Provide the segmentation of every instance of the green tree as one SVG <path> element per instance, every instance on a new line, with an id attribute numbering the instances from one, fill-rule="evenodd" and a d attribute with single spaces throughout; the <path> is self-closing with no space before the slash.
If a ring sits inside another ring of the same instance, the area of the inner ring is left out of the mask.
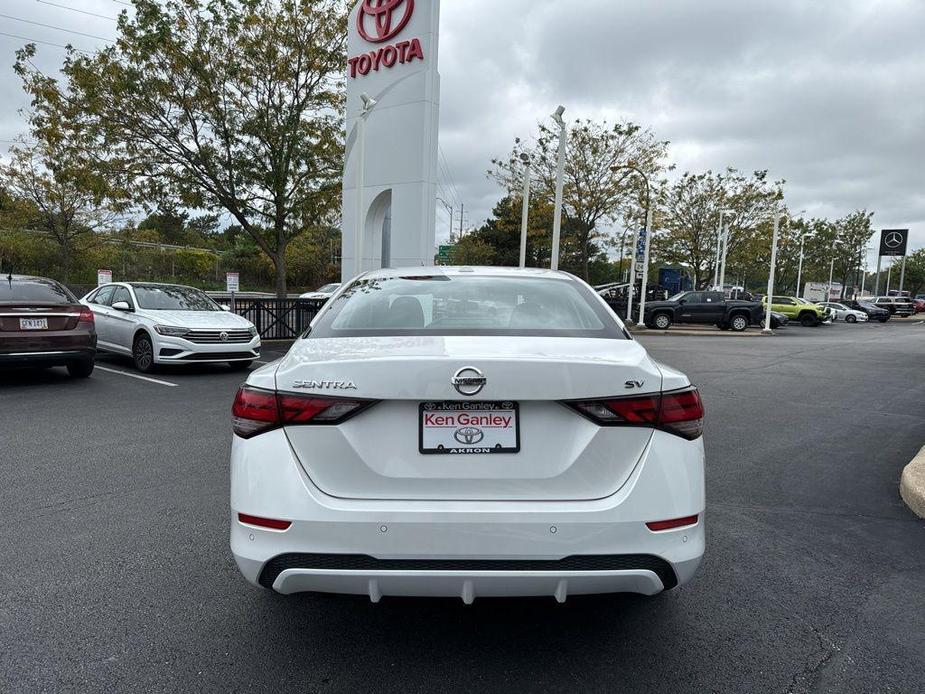
<path id="1" fill-rule="evenodd" d="M 686 173 L 676 182 L 665 187 L 662 193 L 663 200 L 660 232 L 657 236 L 659 260 L 689 268 L 698 289 L 712 282 L 717 253 L 716 249 L 720 215 L 721 210 L 729 210 L 732 214 L 725 215 L 724 224 L 729 234 L 727 266 L 727 279 L 744 276 L 754 272 L 755 250 L 754 241 L 760 227 L 770 220 L 783 199 L 783 181 L 769 182 L 766 171 L 757 171 L 748 177 L 732 168 L 720 173 L 709 171 L 698 174 Z"/>
<path id="2" fill-rule="evenodd" d="M 563 201 L 564 228 L 568 225 L 574 235 L 579 259 L 578 274 L 589 280 L 591 262 L 598 251 L 595 242 L 601 238 L 603 224 L 616 221 L 626 215 L 628 206 L 637 205 L 645 186 L 639 175 L 623 167 L 635 166 L 645 174 L 653 185 L 664 166 L 669 142 L 658 140 L 650 130 L 631 122 L 613 124 L 585 120 L 574 122 L 569 130 Z M 542 123 L 532 145 L 517 139 L 509 158 L 492 160 L 493 167 L 487 174 L 496 180 L 514 197 L 523 188 L 523 170 L 522 153 L 530 156 L 533 163 L 535 193 L 548 204 L 553 201 L 557 174 L 559 128 Z"/>
<path id="3" fill-rule="evenodd" d="M 107 208 L 100 193 L 69 157 L 67 150 L 46 141 L 32 144 L 21 143 L 10 148 L 10 162 L 0 165 L 0 183 L 11 197 L 20 201 L 20 223 L 24 227 L 43 232 L 57 245 L 61 272 L 55 273 L 65 284 L 69 281 L 76 247 L 81 239 L 103 229 L 109 228 L 116 221 L 116 213 Z"/>
<path id="4" fill-rule="evenodd" d="M 925 249 L 919 249 L 909 255 L 906 259 L 906 268 L 904 289 L 910 291 L 912 297 L 925 292 Z"/>
<path id="5" fill-rule="evenodd" d="M 65 131 L 80 134 L 88 165 L 106 173 L 112 184 L 112 194 L 124 194 L 139 202 L 228 213 L 274 265 L 277 295 L 286 295 L 286 250 L 290 241 L 311 225 L 330 223 L 338 215 L 343 152 L 342 132 L 343 80 L 347 11 L 342 0 L 134 0 L 135 13 L 120 15 L 116 44 L 89 55 L 70 50 L 62 69 L 64 85 L 38 71 L 29 61 L 36 50 L 31 44 L 18 53 L 17 69 L 34 104 L 32 132 Z"/>

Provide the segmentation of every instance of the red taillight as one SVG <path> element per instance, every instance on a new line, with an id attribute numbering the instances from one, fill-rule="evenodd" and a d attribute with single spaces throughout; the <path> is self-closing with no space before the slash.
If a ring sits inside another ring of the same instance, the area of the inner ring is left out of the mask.
<path id="1" fill-rule="evenodd" d="M 327 398 L 316 396 L 279 393 L 243 386 L 238 390 L 232 409 L 234 433 L 243 438 L 250 438 L 258 434 L 283 426 L 311 424 L 338 424 L 372 405 L 375 401 Z"/>
<path id="2" fill-rule="evenodd" d="M 684 390 L 636 397 L 570 402 L 564 403 L 602 426 L 650 426 L 665 430 L 691 440 L 695 439 L 702 435 L 704 413 L 701 399 L 696 388 L 690 388 Z"/>
<path id="3" fill-rule="evenodd" d="M 293 524 L 289 521 L 266 518 L 239 513 L 238 520 L 243 524 L 251 525 L 276 530 L 286 530 Z"/>
<path id="4" fill-rule="evenodd" d="M 95 322 L 94 315 L 89 307 L 83 306 L 80 310 L 79 318 L 78 319 L 78 323 L 87 323 L 94 324 Z"/>
<path id="5" fill-rule="evenodd" d="M 698 523 L 698 515 L 695 515 L 686 517 L 668 520 L 656 521 L 646 523 L 647 528 L 654 532 L 658 532 L 694 525 Z"/>

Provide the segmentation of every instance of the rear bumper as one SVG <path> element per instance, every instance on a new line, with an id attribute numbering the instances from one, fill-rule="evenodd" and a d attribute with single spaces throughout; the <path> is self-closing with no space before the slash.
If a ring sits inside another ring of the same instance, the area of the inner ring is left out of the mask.
<path id="1" fill-rule="evenodd" d="M 248 441 L 234 439 L 231 469 L 231 550 L 240 569 L 249 582 L 285 593 L 308 591 L 362 594 L 376 600 L 383 595 L 460 597 L 468 602 L 479 596 L 518 596 L 551 595 L 561 600 L 573 594 L 617 592 L 656 593 L 691 580 L 704 552 L 704 495 L 702 442 L 692 442 L 679 457 L 677 445 L 664 445 L 667 433 L 657 431 L 631 477 L 617 493 L 604 499 L 576 502 L 463 502 L 346 500 L 327 496 L 315 487 L 294 458 L 282 431 L 275 431 Z M 240 523 L 237 513 L 292 521 L 287 531 L 274 531 Z M 651 532 L 645 522 L 696 515 L 700 516 L 696 524 L 664 532 Z"/>
<path id="2" fill-rule="evenodd" d="M 0 366 L 59 366 L 78 361 L 94 361 L 96 348 L 73 350 L 46 350 L 6 353 L 0 353 Z"/>

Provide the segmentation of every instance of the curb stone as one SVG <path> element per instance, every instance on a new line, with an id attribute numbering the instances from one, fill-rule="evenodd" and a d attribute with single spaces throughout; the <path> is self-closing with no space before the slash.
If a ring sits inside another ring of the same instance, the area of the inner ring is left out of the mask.
<path id="1" fill-rule="evenodd" d="M 902 474 L 900 485 L 900 495 L 910 509 L 921 518 L 925 518 L 925 447 L 919 453 L 905 468 Z"/>

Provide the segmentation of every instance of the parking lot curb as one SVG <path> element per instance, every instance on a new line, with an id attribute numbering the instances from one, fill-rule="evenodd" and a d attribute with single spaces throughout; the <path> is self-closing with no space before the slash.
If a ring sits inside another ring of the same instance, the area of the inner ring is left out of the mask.
<path id="1" fill-rule="evenodd" d="M 900 489 L 900 495 L 910 509 L 921 518 L 925 518 L 925 446 L 919 453 L 905 468 L 901 476 Z"/>
<path id="2" fill-rule="evenodd" d="M 641 330 L 630 328 L 630 332 L 637 335 L 654 335 L 677 336 L 712 337 L 762 337 L 761 331 L 750 331 L 740 332 L 713 330 L 686 330 L 680 329 L 659 330 L 649 329 Z"/>

